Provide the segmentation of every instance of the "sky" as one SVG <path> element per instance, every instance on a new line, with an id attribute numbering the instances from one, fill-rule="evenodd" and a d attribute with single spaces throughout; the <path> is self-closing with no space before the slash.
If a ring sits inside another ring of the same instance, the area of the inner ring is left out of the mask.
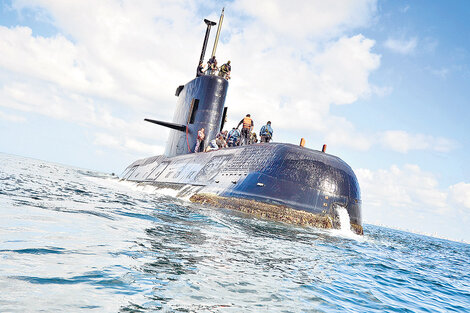
<path id="1" fill-rule="evenodd" d="M 163 153 L 168 130 L 142 121 L 146 118 L 171 121 L 176 102 L 175 88 L 193 79 L 205 33 L 204 17 L 217 22 L 221 9 L 225 6 L 225 17 L 216 56 L 221 63 L 231 59 L 232 73 L 226 101 L 229 128 L 235 126 L 246 113 L 250 113 L 257 129 L 270 119 L 274 130 L 273 141 L 297 144 L 304 136 L 307 148 L 318 149 L 327 143 L 327 152 L 340 157 L 352 167 L 358 178 L 362 194 L 364 222 L 470 242 L 470 167 L 467 162 L 469 154 L 470 78 L 470 1 L 438 1 L 360 0 L 349 1 L 245 0 L 222 1 L 88 0 L 66 1 L 54 0 L 0 0 L 0 152 L 30 157 L 119 175 L 134 160 Z M 206 60 L 210 53 L 215 35 L 212 30 Z"/>

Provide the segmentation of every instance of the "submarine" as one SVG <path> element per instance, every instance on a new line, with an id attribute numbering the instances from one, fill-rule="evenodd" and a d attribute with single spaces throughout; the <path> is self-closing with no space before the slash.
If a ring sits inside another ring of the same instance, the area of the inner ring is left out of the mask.
<path id="1" fill-rule="evenodd" d="M 158 188 L 171 188 L 177 190 L 180 197 L 189 197 L 190 201 L 216 207 L 233 209 L 263 218 L 299 225 L 323 228 L 341 228 L 340 210 L 346 210 L 349 216 L 351 231 L 363 235 L 360 190 L 356 176 L 350 166 L 338 157 L 324 152 L 307 148 L 302 145 L 270 142 L 230 147 L 206 152 L 194 152 L 198 130 L 205 128 L 205 138 L 212 139 L 223 130 L 227 113 L 225 101 L 229 84 L 227 78 L 207 71 L 183 85 L 178 86 L 176 90 L 177 104 L 172 122 L 149 119 L 144 120 L 170 129 L 164 154 L 137 160 L 128 166 L 121 175 L 121 179 L 145 185 L 152 185 Z M 211 27 L 217 23 L 204 19 L 207 26 L 199 62 L 203 62 Z M 217 45 L 224 16 L 223 9 L 218 26 L 211 58 L 215 56 Z M 206 149 L 209 140 L 205 140 L 200 144 Z"/>

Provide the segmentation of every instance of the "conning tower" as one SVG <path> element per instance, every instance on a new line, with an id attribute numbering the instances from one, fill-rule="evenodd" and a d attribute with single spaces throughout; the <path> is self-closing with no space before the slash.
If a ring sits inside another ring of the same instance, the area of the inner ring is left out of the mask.
<path id="1" fill-rule="evenodd" d="M 167 142 L 165 152 L 165 156 L 170 157 L 194 152 L 198 129 L 205 128 L 205 139 L 203 143 L 203 148 L 207 147 L 209 140 L 214 139 L 218 132 L 222 130 L 228 108 L 224 107 L 228 86 L 228 81 L 223 77 L 211 73 L 197 77 L 186 84 L 178 87 L 175 94 L 178 98 L 176 107 L 172 123 L 148 119 L 144 120 L 167 127 L 171 129 Z M 207 27 L 199 62 L 203 62 L 211 27 L 217 23 L 204 19 Z M 224 9 L 222 12 L 212 53 L 212 56 L 215 56 L 216 49 L 224 14 Z"/>

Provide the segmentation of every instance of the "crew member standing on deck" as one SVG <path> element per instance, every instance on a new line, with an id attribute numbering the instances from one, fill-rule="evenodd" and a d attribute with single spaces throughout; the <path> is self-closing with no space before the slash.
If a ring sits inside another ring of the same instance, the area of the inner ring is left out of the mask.
<path id="1" fill-rule="evenodd" d="M 205 129 L 203 128 L 201 128 L 198 132 L 196 143 L 196 145 L 194 151 L 196 153 L 200 152 L 200 146 L 202 141 L 203 143 L 205 136 Z"/>
<path id="2" fill-rule="evenodd" d="M 239 139 L 240 135 L 239 130 L 234 127 L 228 134 L 226 140 L 229 147 L 236 146 L 240 145 L 239 144 Z"/>
<path id="3" fill-rule="evenodd" d="M 264 142 L 268 143 L 272 138 L 273 133 L 273 129 L 271 127 L 271 123 L 269 120 L 266 125 L 262 126 L 262 127 L 259 134 L 260 136 L 260 140 L 262 143 Z"/>
<path id="4" fill-rule="evenodd" d="M 250 116 L 250 114 L 247 114 L 245 118 L 242 119 L 239 123 L 237 127 L 238 130 L 239 126 L 243 124 L 243 127 L 241 131 L 241 140 L 240 145 L 245 145 L 249 143 L 249 140 L 251 132 L 254 126 L 254 123 Z"/>

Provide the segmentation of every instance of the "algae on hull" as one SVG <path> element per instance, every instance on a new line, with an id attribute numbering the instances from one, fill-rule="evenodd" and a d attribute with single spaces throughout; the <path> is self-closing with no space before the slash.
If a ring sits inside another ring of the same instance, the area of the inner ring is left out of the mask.
<path id="1" fill-rule="evenodd" d="M 209 194 L 199 193 L 201 194 L 195 194 L 188 199 L 192 202 L 227 208 L 254 215 L 258 217 L 303 226 L 311 226 L 319 228 L 330 229 L 334 228 L 334 224 L 337 224 L 329 214 L 317 214 L 293 209 L 283 205 L 269 204 L 254 200 L 250 200 L 239 198 L 230 198 Z M 362 226 L 351 223 L 351 229 L 356 233 L 362 235 L 363 231 Z"/>

